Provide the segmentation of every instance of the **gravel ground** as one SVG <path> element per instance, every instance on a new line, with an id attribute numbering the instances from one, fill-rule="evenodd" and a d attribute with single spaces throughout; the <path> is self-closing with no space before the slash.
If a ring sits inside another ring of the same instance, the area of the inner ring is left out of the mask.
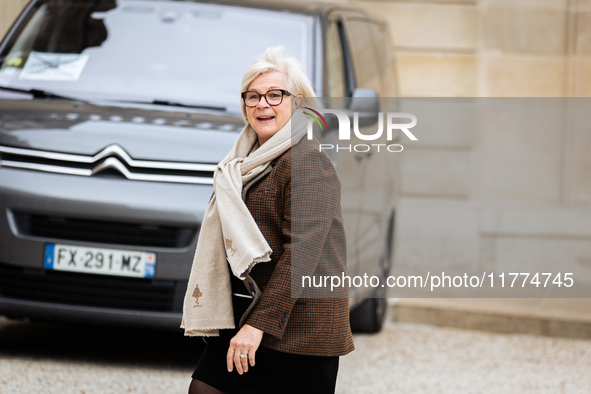
<path id="1" fill-rule="evenodd" d="M 369 336 L 356 335 L 355 339 L 356 351 L 342 358 L 337 389 L 339 393 L 469 393 L 503 394 L 512 393 L 560 394 L 591 393 L 591 341 L 550 338 L 515 334 L 496 334 L 449 328 L 441 328 L 414 324 L 388 323 L 381 335 Z"/>
<path id="2" fill-rule="evenodd" d="M 523 335 L 506 335 L 388 322 L 380 335 L 355 335 L 356 352 L 341 358 L 337 393 L 475 393 L 591 393 L 591 341 L 546 338 Z M 202 348 L 200 341 L 172 333 L 148 331 L 137 332 L 121 329 L 51 325 L 10 321 L 0 318 L 0 394 L 41 393 L 186 393 L 194 363 Z"/>

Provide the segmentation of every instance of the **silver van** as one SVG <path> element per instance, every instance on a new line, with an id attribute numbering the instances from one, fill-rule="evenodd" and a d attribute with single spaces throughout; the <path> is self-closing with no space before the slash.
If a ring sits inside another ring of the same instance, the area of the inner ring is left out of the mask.
<path id="1" fill-rule="evenodd" d="M 392 47 L 386 25 L 356 8 L 336 4 L 296 1 L 59 0 L 31 0 L 0 44 L 0 314 L 13 318 L 107 324 L 125 324 L 177 329 L 180 324 L 182 303 L 203 214 L 211 194 L 214 169 L 233 144 L 243 125 L 238 91 L 242 74 L 249 63 L 269 46 L 282 45 L 302 62 L 320 97 L 394 97 L 396 93 Z M 391 263 L 397 178 L 391 177 L 375 182 L 362 182 L 365 176 L 378 170 L 371 155 L 351 155 L 351 163 L 336 166 L 344 189 L 361 191 L 343 203 L 348 246 L 349 271 L 386 276 Z M 360 287 L 351 291 L 352 326 L 355 331 L 375 332 L 381 328 L 385 309 L 385 290 Z"/>

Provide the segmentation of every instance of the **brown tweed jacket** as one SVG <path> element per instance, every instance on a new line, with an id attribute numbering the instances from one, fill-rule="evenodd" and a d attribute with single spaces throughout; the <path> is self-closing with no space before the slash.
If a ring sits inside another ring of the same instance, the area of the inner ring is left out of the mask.
<path id="1" fill-rule="evenodd" d="M 272 162 L 267 175 L 245 187 L 245 203 L 273 251 L 270 262 L 259 263 L 249 272 L 261 293 L 255 305 L 246 312 L 241 321 L 264 331 L 262 346 L 287 353 L 322 356 L 342 356 L 355 349 L 349 323 L 349 301 L 347 291 L 341 292 L 338 298 L 303 298 L 302 287 L 295 286 L 292 294 L 292 268 L 295 277 L 318 274 L 322 267 L 330 266 L 338 272 L 346 270 L 346 245 L 340 201 L 341 196 L 340 183 L 333 165 L 327 155 L 318 151 L 318 141 L 309 141 L 305 138 Z M 293 251 L 298 248 L 298 265 L 292 267 Z M 292 227 L 298 229 L 296 235 L 292 231 Z"/>

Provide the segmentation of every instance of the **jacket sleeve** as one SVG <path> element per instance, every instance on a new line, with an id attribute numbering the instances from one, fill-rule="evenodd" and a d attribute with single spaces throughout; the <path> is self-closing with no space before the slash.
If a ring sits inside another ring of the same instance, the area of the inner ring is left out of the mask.
<path id="1" fill-rule="evenodd" d="M 284 206 L 282 233 L 284 240 L 284 250 L 259 300 L 248 317 L 245 323 L 262 330 L 281 341 L 292 310 L 303 289 L 301 283 L 303 275 L 312 276 L 317 268 L 331 226 L 340 211 L 341 186 L 332 162 L 326 155 L 311 148 L 300 151 L 292 148 L 291 171 L 284 194 Z"/>

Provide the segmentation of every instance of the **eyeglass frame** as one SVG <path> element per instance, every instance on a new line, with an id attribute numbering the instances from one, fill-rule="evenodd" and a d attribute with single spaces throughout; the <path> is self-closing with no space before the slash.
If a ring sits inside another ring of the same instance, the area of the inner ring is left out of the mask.
<path id="1" fill-rule="evenodd" d="M 269 89 L 265 94 L 261 94 L 255 91 L 246 91 L 241 93 L 241 96 L 246 107 L 251 108 L 255 107 L 259 104 L 261 99 L 264 97 L 266 102 L 269 106 L 277 106 L 282 104 L 284 96 L 292 96 L 292 95 L 289 91 L 282 89 Z M 267 99 L 267 94 L 272 91 L 280 91 L 282 94 L 281 101 L 277 104 L 270 104 Z M 259 97 L 259 101 L 255 105 L 251 106 L 247 105 L 245 95 L 250 92 L 256 93 Z"/>

